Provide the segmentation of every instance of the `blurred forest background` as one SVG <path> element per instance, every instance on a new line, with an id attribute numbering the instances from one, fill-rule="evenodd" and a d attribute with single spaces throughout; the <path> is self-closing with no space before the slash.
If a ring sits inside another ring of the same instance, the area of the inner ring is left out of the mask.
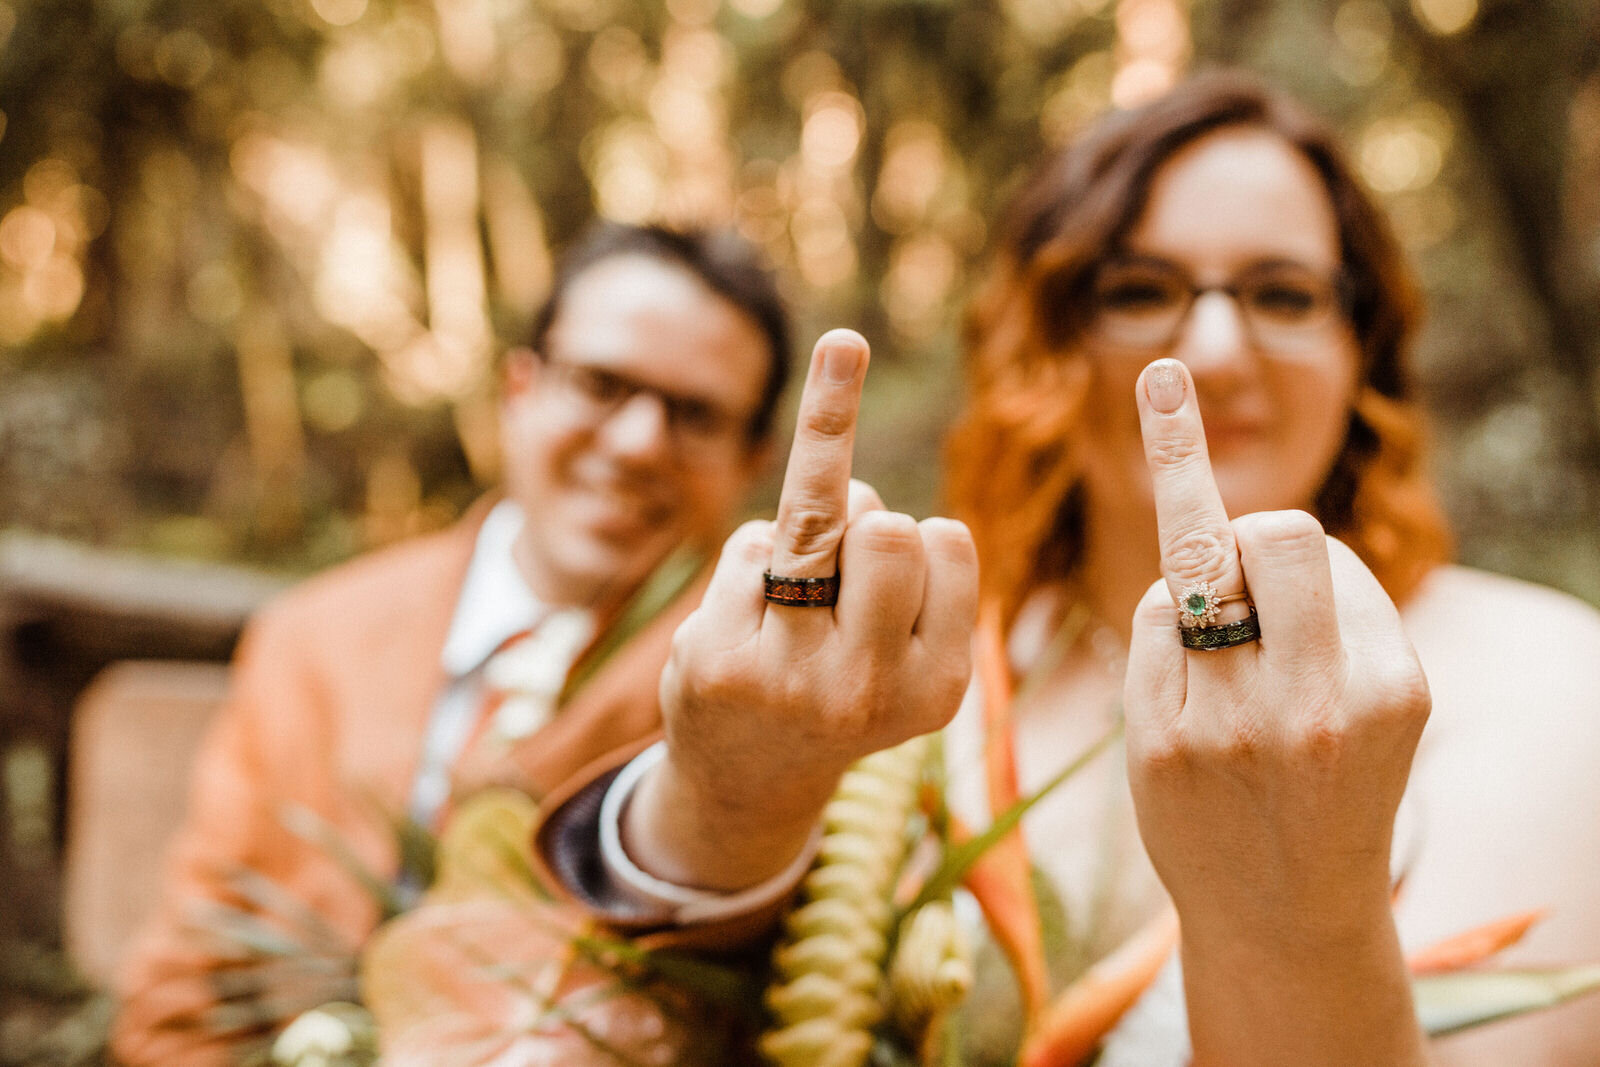
<path id="1" fill-rule="evenodd" d="M 801 314 L 803 341 L 832 324 L 860 327 L 876 347 L 858 464 L 894 507 L 925 513 L 937 508 L 940 439 L 961 394 L 956 324 L 1001 207 L 1038 158 L 1107 106 L 1138 103 L 1196 66 L 1226 61 L 1260 69 L 1336 120 L 1424 275 L 1432 309 L 1418 365 L 1437 422 L 1438 468 L 1466 561 L 1553 584 L 1600 603 L 1600 7 L 1587 0 L 339 0 L 0 0 L 0 525 L 80 542 L 299 573 L 450 520 L 496 476 L 492 362 L 522 337 L 548 283 L 552 255 L 594 216 L 733 223 L 768 250 Z"/>
<path id="2" fill-rule="evenodd" d="M 1232 61 L 1265 71 L 1337 120 L 1424 273 L 1432 303 L 1420 370 L 1438 420 L 1439 467 L 1467 560 L 1600 596 L 1600 13 L 1586 0 L 666 0 L 0 0 L 0 524 L 112 545 L 304 570 L 450 519 L 495 476 L 491 365 L 500 347 L 520 340 L 547 284 L 551 255 L 593 216 L 733 222 L 779 263 L 809 334 L 836 323 L 861 327 L 877 348 L 860 464 L 895 506 L 925 512 L 937 505 L 937 445 L 960 391 L 954 326 L 998 209 L 1039 156 L 1108 105 L 1137 102 L 1198 64 Z"/>

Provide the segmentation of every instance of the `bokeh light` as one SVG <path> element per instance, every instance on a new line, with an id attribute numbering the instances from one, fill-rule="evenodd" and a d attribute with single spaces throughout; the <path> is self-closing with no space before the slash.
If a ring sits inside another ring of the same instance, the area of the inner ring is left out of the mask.
<path id="1" fill-rule="evenodd" d="M 1452 135 L 1452 125 L 1447 114 L 1435 105 L 1420 105 L 1401 115 L 1379 119 L 1368 126 L 1361 136 L 1357 150 L 1363 176 L 1372 187 L 1382 193 L 1398 193 L 1424 188 L 1439 176 Z"/>
<path id="2" fill-rule="evenodd" d="M 1451 35 L 1459 33 L 1472 23 L 1478 13 L 1478 0 L 1412 0 L 1412 9 L 1420 21 L 1436 34 Z"/>
<path id="3" fill-rule="evenodd" d="M 1370 85 L 1383 75 L 1389 64 L 1389 56 L 1393 35 L 1393 20 L 1389 10 L 1381 0 L 1347 0 L 1336 9 L 1332 25 L 1337 47 L 1330 57 L 1331 66 L 1351 86 Z"/>
<path id="4" fill-rule="evenodd" d="M 823 169 L 841 168 L 849 165 L 855 157 L 862 133 L 863 118 L 860 106 L 853 97 L 839 91 L 827 91 L 816 94 L 807 102 L 801 137 L 801 152 L 807 163 Z"/>
<path id="5" fill-rule="evenodd" d="M 320 18 L 331 26 L 342 27 L 351 25 L 360 20 L 367 10 L 369 0 L 310 0 L 312 8 Z"/>
<path id="6" fill-rule="evenodd" d="M 1176 84 L 1188 60 L 1190 44 L 1185 0 L 1118 0 L 1114 15 L 1118 32 L 1117 67 L 1111 83 L 1111 99 L 1117 106 L 1127 108 L 1137 106 L 1161 94 Z"/>

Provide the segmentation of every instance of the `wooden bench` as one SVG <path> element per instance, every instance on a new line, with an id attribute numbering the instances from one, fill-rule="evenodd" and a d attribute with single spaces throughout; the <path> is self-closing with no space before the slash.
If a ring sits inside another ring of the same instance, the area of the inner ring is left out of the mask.
<path id="1" fill-rule="evenodd" d="M 65 943 L 85 977 L 101 981 L 108 975 L 129 932 L 153 902 L 163 847 L 183 812 L 188 770 L 195 746 L 224 691 L 227 662 L 247 616 L 286 581 L 236 567 L 155 559 L 14 533 L 0 537 L 0 839 L 0 948 L 15 941 L 52 949 Z"/>

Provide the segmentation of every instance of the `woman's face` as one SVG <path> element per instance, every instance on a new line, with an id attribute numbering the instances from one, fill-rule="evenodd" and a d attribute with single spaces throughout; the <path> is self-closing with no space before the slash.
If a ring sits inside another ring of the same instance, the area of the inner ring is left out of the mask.
<path id="1" fill-rule="evenodd" d="M 1173 356 L 1186 364 L 1194 378 L 1216 479 L 1230 514 L 1309 506 L 1342 448 L 1358 381 L 1358 346 L 1336 295 L 1341 256 L 1336 218 L 1323 182 L 1305 157 L 1271 132 L 1241 127 L 1212 133 L 1184 147 L 1156 170 L 1147 205 L 1121 246 L 1096 273 L 1095 324 L 1082 344 L 1093 374 L 1079 441 L 1091 511 L 1101 515 L 1152 503 L 1133 392 L 1141 368 L 1156 357 Z"/>

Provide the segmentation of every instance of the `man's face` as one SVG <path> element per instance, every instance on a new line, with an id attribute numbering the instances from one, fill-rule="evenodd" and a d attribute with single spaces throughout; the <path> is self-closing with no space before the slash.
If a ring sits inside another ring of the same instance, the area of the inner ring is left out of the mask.
<path id="1" fill-rule="evenodd" d="M 527 516 L 517 548 L 518 563 L 536 595 L 551 604 L 595 605 L 628 593 L 681 541 L 712 547 L 724 534 L 745 491 L 765 460 L 764 442 L 751 440 L 748 429 L 759 405 L 771 360 L 765 337 L 753 319 L 681 266 L 632 253 L 602 260 L 571 282 L 539 356 L 515 352 L 507 363 L 501 430 L 507 491 Z"/>

